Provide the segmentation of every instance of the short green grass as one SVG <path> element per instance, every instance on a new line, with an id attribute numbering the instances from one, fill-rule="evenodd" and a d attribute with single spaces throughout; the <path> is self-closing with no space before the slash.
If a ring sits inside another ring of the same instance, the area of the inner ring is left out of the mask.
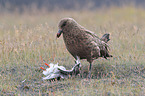
<path id="1" fill-rule="evenodd" d="M 137 96 L 143 96 L 145 93 L 145 10 L 141 8 L 136 8 L 132 7 L 127 7 L 119 8 L 115 7 L 109 8 L 105 8 L 92 11 L 73 11 L 51 12 L 47 12 L 42 14 L 29 14 L 26 12 L 22 14 L 14 13 L 8 13 L 0 14 L 0 95 L 35 95 L 37 96 L 58 95 L 75 96 L 73 95 L 82 96 L 94 95 L 103 96 L 114 96 L 118 95 Z M 90 30 L 94 32 L 100 37 L 105 33 L 109 33 L 111 34 L 109 43 L 110 47 L 110 52 L 113 56 L 113 58 L 109 58 L 109 60 L 107 60 L 100 58 L 93 62 L 92 77 L 91 81 L 87 80 L 88 70 L 89 63 L 85 60 L 80 61 L 82 62 L 81 76 L 72 77 L 68 79 L 57 81 L 52 82 L 46 81 L 42 81 L 42 77 L 44 77 L 40 68 L 40 67 L 44 65 L 41 58 L 47 62 L 58 63 L 64 66 L 68 69 L 71 69 L 74 65 L 74 60 L 73 58 L 66 49 L 62 37 L 56 40 L 56 34 L 58 30 L 58 23 L 60 19 L 65 17 L 71 17 L 75 19 L 78 23 Z M 26 79 L 24 83 L 21 82 Z"/>

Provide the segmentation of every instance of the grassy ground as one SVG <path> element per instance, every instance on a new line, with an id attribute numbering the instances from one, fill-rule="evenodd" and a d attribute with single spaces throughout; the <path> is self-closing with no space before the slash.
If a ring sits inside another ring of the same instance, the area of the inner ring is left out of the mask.
<path id="1" fill-rule="evenodd" d="M 23 14 L 13 14 L 8 13 L 0 14 L 0 95 L 6 95 L 43 95 L 64 95 L 68 96 L 72 95 L 82 96 L 95 95 L 112 96 L 112 95 L 143 96 L 145 93 L 145 10 L 138 8 L 131 7 L 117 8 L 113 7 L 108 9 L 102 9 L 91 12 L 89 11 L 84 11 L 76 12 L 72 11 L 54 12 L 39 14 L 34 15 L 25 13 Z M 111 33 L 109 44 L 111 49 L 110 52 L 114 57 L 107 60 L 100 58 L 94 61 L 93 64 L 92 78 L 89 82 L 87 79 L 89 65 L 87 61 L 83 60 L 81 61 L 82 65 L 82 71 L 81 76 L 83 77 L 78 76 L 63 80 L 54 82 L 44 81 L 41 80 L 43 76 L 40 67 L 45 65 L 41 62 L 41 57 L 49 63 L 58 63 L 64 66 L 68 69 L 72 68 L 74 65 L 74 61 L 73 57 L 69 54 L 65 47 L 62 37 L 56 40 L 56 34 L 58 30 L 57 26 L 59 21 L 62 17 L 72 17 L 79 23 L 83 26 L 90 30 L 94 32 L 100 37 L 105 33 Z M 21 82 L 26 79 L 25 83 Z"/>

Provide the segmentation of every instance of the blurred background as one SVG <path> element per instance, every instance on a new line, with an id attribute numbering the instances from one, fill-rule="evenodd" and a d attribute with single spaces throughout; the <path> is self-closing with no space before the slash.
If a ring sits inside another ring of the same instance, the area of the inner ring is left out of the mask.
<path id="1" fill-rule="evenodd" d="M 98 8 L 107 7 L 116 6 L 121 7 L 127 5 L 132 5 L 138 7 L 143 7 L 144 9 L 145 5 L 145 0 L 0 0 L 0 12 L 15 12 L 22 13 L 26 11 L 31 11 L 33 14 L 35 9 L 40 10 L 41 10 L 42 13 L 42 10 L 46 12 L 46 11 L 63 10 L 94 10 Z"/>

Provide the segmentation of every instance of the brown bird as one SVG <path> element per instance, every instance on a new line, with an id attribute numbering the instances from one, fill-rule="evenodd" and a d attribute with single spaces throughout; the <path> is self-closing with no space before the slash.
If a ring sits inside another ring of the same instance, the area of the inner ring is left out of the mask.
<path id="1" fill-rule="evenodd" d="M 74 19 L 70 18 L 65 18 L 60 21 L 58 26 L 59 28 L 59 30 L 57 34 L 57 37 L 58 39 L 63 32 L 63 38 L 67 49 L 70 53 L 76 60 L 79 59 L 88 59 L 86 60 L 90 63 L 89 74 L 89 79 L 91 75 L 91 69 L 93 60 L 98 58 L 99 57 L 105 57 L 103 58 L 107 59 L 107 57 L 112 57 L 112 55 L 109 55 L 108 47 L 109 49 L 109 47 L 107 43 L 110 39 L 109 38 L 109 34 L 105 34 L 100 38 L 95 34 L 92 32 L 86 29 L 77 23 Z"/>

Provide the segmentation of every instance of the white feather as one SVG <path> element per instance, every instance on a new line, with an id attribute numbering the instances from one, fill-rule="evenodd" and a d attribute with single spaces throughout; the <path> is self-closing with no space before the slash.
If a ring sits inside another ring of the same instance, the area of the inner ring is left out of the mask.
<path id="1" fill-rule="evenodd" d="M 49 66 L 51 66 L 44 71 L 43 70 L 43 74 L 47 77 L 43 77 L 43 80 L 47 79 L 51 79 L 59 77 L 61 77 L 60 74 L 60 70 L 58 70 L 58 68 L 62 70 L 66 70 L 65 67 L 61 66 L 58 66 L 58 62 L 57 64 L 50 63 Z"/>

